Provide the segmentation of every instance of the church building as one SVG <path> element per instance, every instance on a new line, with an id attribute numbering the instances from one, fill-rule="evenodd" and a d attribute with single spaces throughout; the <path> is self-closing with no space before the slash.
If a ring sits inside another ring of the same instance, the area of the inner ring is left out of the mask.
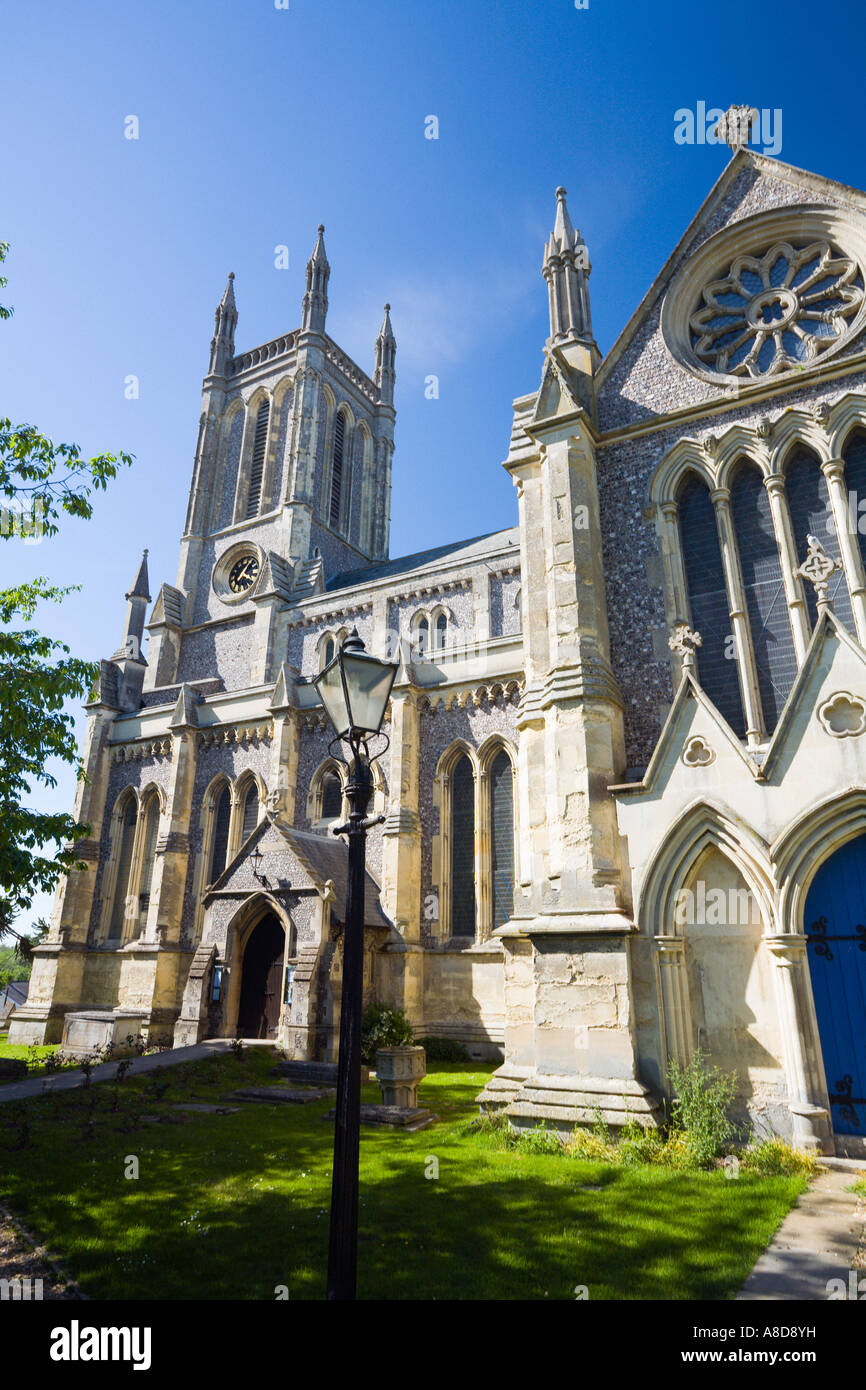
<path id="1" fill-rule="evenodd" d="M 417 1033 L 462 1041 L 476 1057 L 504 1056 L 478 1100 L 522 1125 L 659 1123 L 672 1068 L 696 1054 L 736 1077 L 738 1112 L 757 1129 L 818 1151 L 866 1155 L 866 194 L 750 149 L 747 108 L 732 108 L 723 121 L 733 155 L 614 344 L 603 357 L 592 333 L 589 254 L 560 190 L 542 264 L 551 334 L 539 347 L 539 379 L 515 402 L 505 467 L 516 486 L 515 526 L 392 560 L 389 548 L 396 342 L 387 305 L 370 376 L 327 335 L 329 268 L 321 226 L 307 270 L 300 328 L 239 353 L 233 276 L 217 308 L 176 582 L 161 582 L 152 605 L 146 555 L 130 587 L 121 642 L 102 668 L 90 703 L 76 816 L 91 832 L 77 847 L 85 867 L 60 880 L 49 936 L 36 950 L 28 1000 L 13 1016 L 9 1041 L 86 1049 L 138 1035 L 182 1046 L 210 1037 L 271 1037 L 295 1059 L 336 1060 L 348 851 L 331 830 L 345 818 L 345 773 L 312 680 L 354 629 L 372 653 L 398 661 L 371 811 L 385 818 L 368 836 L 365 942 L 365 997 L 405 1009 Z"/>

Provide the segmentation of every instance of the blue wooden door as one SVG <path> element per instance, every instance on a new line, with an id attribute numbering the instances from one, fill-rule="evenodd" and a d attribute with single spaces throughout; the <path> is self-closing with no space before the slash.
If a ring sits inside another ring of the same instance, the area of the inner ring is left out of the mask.
<path id="1" fill-rule="evenodd" d="M 866 1135 L 866 837 L 860 837 L 842 846 L 819 868 L 807 895 L 804 923 L 813 991 L 834 1129 L 839 1134 Z"/>

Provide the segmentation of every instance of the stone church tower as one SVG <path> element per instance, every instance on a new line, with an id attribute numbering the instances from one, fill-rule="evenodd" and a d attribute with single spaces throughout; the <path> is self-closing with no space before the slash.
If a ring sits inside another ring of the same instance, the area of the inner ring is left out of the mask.
<path id="1" fill-rule="evenodd" d="M 396 346 L 387 306 L 370 377 L 326 334 L 330 270 L 321 227 L 307 270 L 300 329 L 239 354 L 233 276 L 217 309 L 177 580 L 160 586 L 151 613 L 146 557 L 131 587 L 120 647 L 103 664 L 89 714 L 76 815 L 92 829 L 78 849 L 86 866 L 60 883 L 49 939 L 37 949 L 30 996 L 11 1024 L 13 1041 L 56 1041 L 76 1050 L 139 1033 L 183 1044 L 210 1036 L 272 1036 L 295 1057 L 333 1059 L 338 1035 L 346 868 L 344 845 L 328 832 L 343 817 L 345 768 L 335 757 L 312 680 L 353 627 L 371 650 L 399 658 L 373 806 L 386 820 L 369 837 L 365 925 L 366 997 L 406 1008 L 418 1034 L 461 1040 L 476 1057 L 501 1057 L 479 1100 L 521 1124 L 658 1123 L 674 1065 L 701 1053 L 736 1079 L 736 1109 L 757 1128 L 823 1151 L 866 1153 L 866 271 L 866 195 L 751 150 L 748 108 L 734 108 L 722 121 L 733 155 L 614 344 L 603 356 L 592 332 L 589 252 L 558 189 L 553 230 L 541 254 L 551 322 L 536 385 L 515 401 L 506 467 L 516 486 L 515 527 L 394 559 L 388 553 Z"/>

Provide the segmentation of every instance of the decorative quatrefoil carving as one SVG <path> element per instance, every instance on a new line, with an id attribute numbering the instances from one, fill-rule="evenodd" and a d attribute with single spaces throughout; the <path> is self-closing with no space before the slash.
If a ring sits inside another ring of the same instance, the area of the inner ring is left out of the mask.
<path id="1" fill-rule="evenodd" d="M 857 736 L 863 733 L 866 728 L 866 702 L 860 697 L 844 690 L 832 695 L 817 711 L 819 720 L 827 733 L 832 737 L 841 738 Z"/>
<path id="2" fill-rule="evenodd" d="M 695 767 L 708 765 L 714 761 L 716 755 L 713 749 L 702 736 L 694 736 L 687 740 L 682 753 L 682 760 L 685 765 Z"/>

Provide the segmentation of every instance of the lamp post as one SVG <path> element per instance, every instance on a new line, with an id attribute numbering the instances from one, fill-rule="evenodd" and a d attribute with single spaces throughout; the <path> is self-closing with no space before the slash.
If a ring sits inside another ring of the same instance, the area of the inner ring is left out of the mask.
<path id="1" fill-rule="evenodd" d="M 348 744 L 351 754 L 346 795 L 349 807 L 348 822 L 333 831 L 348 838 L 348 863 L 341 1009 L 327 1283 L 328 1301 L 354 1300 L 356 1291 L 360 1104 L 361 1024 L 363 997 L 363 960 L 365 889 L 365 849 L 367 829 L 384 818 L 366 816 L 373 789 L 368 741 L 380 732 L 398 665 L 369 655 L 354 628 L 334 658 L 313 681 L 338 739 Z"/>

